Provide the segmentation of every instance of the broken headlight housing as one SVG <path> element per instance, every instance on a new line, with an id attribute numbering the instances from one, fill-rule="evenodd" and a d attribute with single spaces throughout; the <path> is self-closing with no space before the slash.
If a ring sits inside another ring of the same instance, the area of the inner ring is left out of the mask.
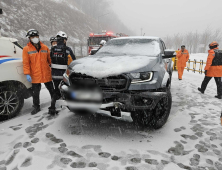
<path id="1" fill-rule="evenodd" d="M 65 75 L 68 79 L 70 75 L 70 71 L 71 70 L 67 69 L 64 75 L 64 77 Z"/>
<path id="2" fill-rule="evenodd" d="M 131 84 L 142 83 L 151 81 L 153 78 L 153 72 L 143 72 L 139 73 L 130 73 L 130 75 L 133 79 L 131 83 Z"/>
<path id="3" fill-rule="evenodd" d="M 63 81 L 68 85 L 70 85 L 69 78 L 71 72 L 68 68 L 65 73 L 63 75 Z"/>

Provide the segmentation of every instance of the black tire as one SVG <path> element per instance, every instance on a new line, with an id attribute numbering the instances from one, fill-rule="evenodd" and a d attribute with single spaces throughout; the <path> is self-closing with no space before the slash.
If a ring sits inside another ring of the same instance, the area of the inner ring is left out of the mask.
<path id="1" fill-rule="evenodd" d="M 167 83 L 167 86 L 164 91 L 166 91 L 166 92 L 170 90 L 171 90 L 171 85 L 172 77 L 172 73 L 168 75 L 170 75 L 170 76 Z"/>
<path id="2" fill-rule="evenodd" d="M 0 92 L 0 120 L 6 120 L 14 117 L 19 114 L 24 104 L 24 98 L 21 93 L 17 92 L 19 91 L 14 91 L 9 89 L 5 89 Z"/>
<path id="3" fill-rule="evenodd" d="M 171 92 L 169 91 L 167 91 L 167 96 L 162 98 L 157 104 L 155 108 L 153 110 L 149 110 L 137 111 L 133 113 L 132 112 L 132 117 L 135 123 L 140 126 L 144 127 L 148 127 L 154 129 L 159 129 L 163 126 L 164 126 L 167 121 L 168 118 L 170 113 L 172 103 L 172 99 Z"/>
<path id="4" fill-rule="evenodd" d="M 167 92 L 167 97 L 162 98 L 158 103 L 155 108 L 152 112 L 150 124 L 150 127 L 155 129 L 159 129 L 163 126 L 164 126 L 167 121 L 168 118 L 171 110 L 172 102 L 172 96 L 170 91 Z"/>

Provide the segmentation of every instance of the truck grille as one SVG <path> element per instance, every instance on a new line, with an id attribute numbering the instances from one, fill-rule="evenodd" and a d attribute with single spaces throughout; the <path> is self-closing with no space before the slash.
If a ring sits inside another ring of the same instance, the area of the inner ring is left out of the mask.
<path id="1" fill-rule="evenodd" d="M 72 73 L 70 76 L 70 81 L 73 86 L 77 85 L 78 84 L 82 86 L 87 85 L 91 87 L 92 86 L 96 85 L 100 87 L 103 91 L 110 91 L 108 92 L 115 91 L 123 91 L 128 89 L 130 81 L 128 77 L 125 75 L 112 76 L 105 78 L 100 79 L 94 78 L 90 76 L 85 75 L 76 73 Z"/>

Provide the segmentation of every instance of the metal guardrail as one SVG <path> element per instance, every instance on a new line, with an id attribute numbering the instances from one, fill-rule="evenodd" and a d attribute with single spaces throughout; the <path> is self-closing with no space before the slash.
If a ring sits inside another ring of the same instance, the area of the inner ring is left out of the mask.
<path id="1" fill-rule="evenodd" d="M 195 58 L 194 61 L 192 61 L 189 59 L 187 63 L 187 67 L 184 68 L 187 69 L 188 73 L 189 71 L 193 71 L 195 74 L 195 72 L 199 72 L 200 74 L 204 73 L 203 66 L 203 65 L 207 63 L 202 60 L 201 59 L 199 63 Z M 175 59 L 176 63 L 175 67 L 173 68 L 177 68 L 177 60 L 179 59 Z M 200 64 L 199 67 L 198 71 L 197 69 L 197 64 Z M 193 63 L 193 67 L 191 69 L 191 63 Z"/>

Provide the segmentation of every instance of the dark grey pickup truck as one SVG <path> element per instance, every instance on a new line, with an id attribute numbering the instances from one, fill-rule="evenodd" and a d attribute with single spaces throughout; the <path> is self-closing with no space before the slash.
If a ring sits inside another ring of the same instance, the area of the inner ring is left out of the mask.
<path id="1" fill-rule="evenodd" d="M 157 37 L 125 37 L 110 40 L 96 55 L 86 57 L 72 62 L 69 66 L 64 75 L 64 81 L 60 84 L 60 88 L 63 99 L 56 102 L 57 104 L 66 106 L 74 112 L 82 110 L 90 110 L 96 113 L 131 122 L 137 122 L 145 126 L 150 126 L 155 129 L 161 128 L 166 123 L 170 113 L 172 101 L 171 92 L 170 93 L 172 71 L 173 67 L 172 57 L 175 57 L 175 51 L 167 50 L 163 41 Z"/>

